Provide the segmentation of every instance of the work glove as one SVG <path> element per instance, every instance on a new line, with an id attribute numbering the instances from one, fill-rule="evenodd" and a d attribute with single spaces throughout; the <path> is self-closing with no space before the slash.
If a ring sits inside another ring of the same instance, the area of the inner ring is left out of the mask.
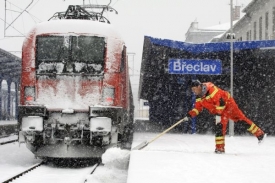
<path id="1" fill-rule="evenodd" d="M 187 122 L 192 120 L 190 115 L 188 114 L 187 113 L 186 117 L 183 118 L 183 121 Z"/>

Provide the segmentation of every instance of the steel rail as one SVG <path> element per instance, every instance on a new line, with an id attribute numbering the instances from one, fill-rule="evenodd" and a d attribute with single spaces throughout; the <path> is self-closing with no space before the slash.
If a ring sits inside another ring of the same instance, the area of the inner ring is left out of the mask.
<path id="1" fill-rule="evenodd" d="M 0 145 L 4 145 L 10 143 L 12 143 L 18 141 L 18 139 L 14 140 L 11 140 L 3 142 L 0 142 Z"/>
<path id="2" fill-rule="evenodd" d="M 18 174 L 17 174 L 14 176 L 10 178 L 5 181 L 3 181 L 3 183 L 7 183 L 11 182 L 17 178 L 18 178 L 23 175 L 40 166 L 44 164 L 46 162 L 42 161 L 41 163 L 38 163 L 34 165 L 26 170 L 25 170 L 22 172 Z"/>

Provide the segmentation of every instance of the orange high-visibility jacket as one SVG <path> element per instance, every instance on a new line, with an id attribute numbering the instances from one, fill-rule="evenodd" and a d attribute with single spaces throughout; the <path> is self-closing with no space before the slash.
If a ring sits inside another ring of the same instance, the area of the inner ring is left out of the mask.
<path id="1" fill-rule="evenodd" d="M 191 117 L 195 117 L 196 116 L 205 108 L 212 114 L 221 115 L 221 114 L 225 109 L 227 105 L 231 100 L 229 99 L 231 98 L 229 93 L 219 88 L 212 83 L 210 82 L 205 82 L 207 83 L 202 83 L 206 88 L 206 92 L 202 97 L 198 97 L 197 95 L 196 101 L 194 107 L 189 113 Z"/>

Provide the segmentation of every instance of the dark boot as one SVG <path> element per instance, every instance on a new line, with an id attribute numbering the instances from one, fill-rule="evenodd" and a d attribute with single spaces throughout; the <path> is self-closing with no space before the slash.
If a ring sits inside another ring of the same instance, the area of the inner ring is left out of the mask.
<path id="1" fill-rule="evenodd" d="M 267 135 L 268 134 L 264 133 L 256 138 L 258 138 L 258 143 L 261 144 L 263 143 Z"/>
<path id="2" fill-rule="evenodd" d="M 216 144 L 216 148 L 214 152 L 217 154 L 221 154 L 225 153 L 225 151 L 224 144 L 218 144 L 220 145 Z"/>
<path id="3" fill-rule="evenodd" d="M 263 140 L 266 136 L 266 134 L 257 126 L 253 123 L 252 124 L 249 128 L 248 131 L 253 134 L 253 135 L 257 137 L 258 141 L 259 144 L 263 142 Z"/>
<path id="4" fill-rule="evenodd" d="M 224 154 L 225 153 L 225 149 L 224 148 L 220 149 L 218 149 L 216 148 L 214 152 L 217 154 Z"/>

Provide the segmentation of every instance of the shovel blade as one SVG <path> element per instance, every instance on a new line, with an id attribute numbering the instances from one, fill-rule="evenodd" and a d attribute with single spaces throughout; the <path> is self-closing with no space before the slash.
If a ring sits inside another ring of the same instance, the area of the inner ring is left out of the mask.
<path id="1" fill-rule="evenodd" d="M 149 142 L 145 141 L 141 143 L 140 144 L 133 148 L 131 149 L 134 150 L 140 150 L 147 146 L 149 144 L 147 143 Z"/>

